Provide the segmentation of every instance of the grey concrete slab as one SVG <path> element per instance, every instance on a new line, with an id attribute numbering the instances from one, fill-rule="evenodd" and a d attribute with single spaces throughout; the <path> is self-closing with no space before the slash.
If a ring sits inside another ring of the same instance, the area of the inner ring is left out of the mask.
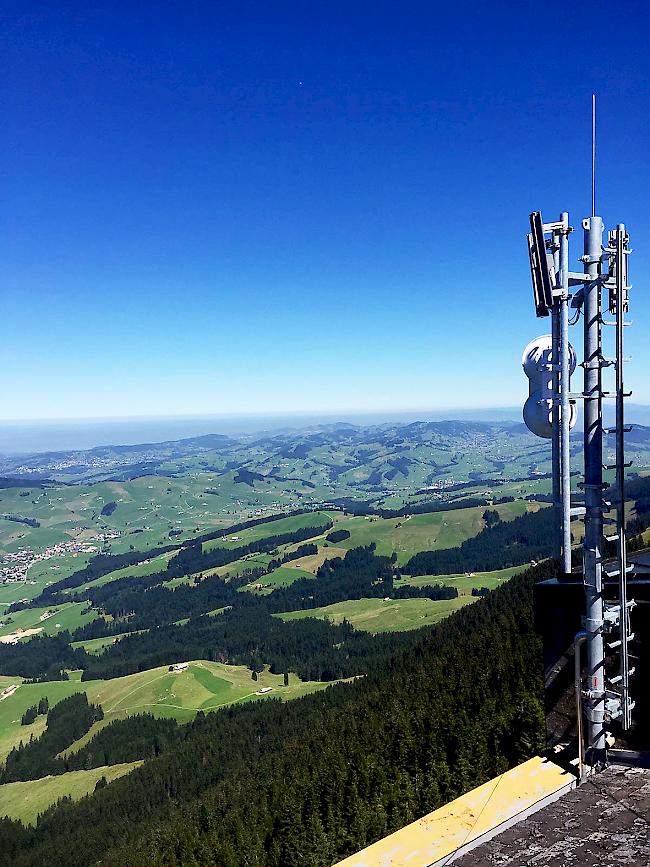
<path id="1" fill-rule="evenodd" d="M 461 858 L 453 860 L 454 867 L 650 867 L 650 770 L 613 766 L 603 772 L 588 779 L 584 784 Z"/>

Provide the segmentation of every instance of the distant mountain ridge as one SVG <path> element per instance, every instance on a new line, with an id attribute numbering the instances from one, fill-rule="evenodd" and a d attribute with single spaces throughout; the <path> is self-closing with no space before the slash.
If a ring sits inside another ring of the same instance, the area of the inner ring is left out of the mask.
<path id="1" fill-rule="evenodd" d="M 312 424 L 304 428 L 233 436 L 216 433 L 143 444 L 104 445 L 85 450 L 62 451 L 0 457 L 0 476 L 36 484 L 50 480 L 69 483 L 90 483 L 100 481 L 124 481 L 150 475 L 177 477 L 206 472 L 213 479 L 223 478 L 231 487 L 246 486 L 252 493 L 295 490 L 297 498 L 307 497 L 319 502 L 350 497 L 371 499 L 380 493 L 406 496 L 470 482 L 480 483 L 481 479 L 516 479 L 545 476 L 550 470 L 550 441 L 535 438 L 520 421 L 488 421 L 445 419 L 359 425 L 346 422 Z M 650 427 L 635 425 L 628 437 L 628 454 L 639 467 L 650 466 Z M 214 481 L 207 480 L 208 493 L 214 494 Z M 615 446 L 611 435 L 605 440 L 608 447 Z M 574 432 L 574 441 L 582 434 Z"/>

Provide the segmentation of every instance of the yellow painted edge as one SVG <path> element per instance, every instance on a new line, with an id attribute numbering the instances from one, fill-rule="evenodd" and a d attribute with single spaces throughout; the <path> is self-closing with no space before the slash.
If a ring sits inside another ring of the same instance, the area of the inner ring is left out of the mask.
<path id="1" fill-rule="evenodd" d="M 554 763 L 540 757 L 535 757 L 510 770 L 342 861 L 334 867 L 426 867 L 491 831 L 567 786 L 573 777 Z"/>

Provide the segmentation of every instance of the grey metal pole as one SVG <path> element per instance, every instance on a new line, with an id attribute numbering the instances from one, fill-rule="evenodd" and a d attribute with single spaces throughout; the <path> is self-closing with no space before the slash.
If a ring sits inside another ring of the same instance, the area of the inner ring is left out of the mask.
<path id="1" fill-rule="evenodd" d="M 584 782 L 585 774 L 583 720 L 582 698 L 581 647 L 587 636 L 585 631 L 579 631 L 574 638 L 574 684 L 576 703 L 576 724 L 578 747 L 578 757 L 579 761 L 578 772 L 578 783 Z"/>
<path id="2" fill-rule="evenodd" d="M 584 577 L 586 600 L 585 630 L 587 634 L 587 710 L 589 758 L 592 765 L 600 765 L 606 761 L 606 746 L 604 725 L 605 701 L 602 576 L 603 508 L 602 450 L 601 325 L 601 263 L 603 224 L 599 215 L 583 220 L 584 236 L 584 269 L 590 280 L 585 285 L 584 310 L 584 400 L 585 504 Z"/>
<path id="3" fill-rule="evenodd" d="M 560 407 L 557 401 L 559 394 L 560 372 L 560 319 L 558 306 L 556 303 L 551 310 L 552 363 L 553 367 L 552 376 L 552 391 L 553 399 L 551 420 L 552 424 L 551 454 L 552 460 L 552 487 L 554 518 L 553 549 L 553 557 L 560 559 L 562 552 L 562 521 L 560 456 L 561 450 Z M 555 253 L 556 265 L 556 270 L 559 271 L 559 256 Z"/>
<path id="4" fill-rule="evenodd" d="M 561 291 L 559 324 L 560 342 L 561 423 L 560 442 L 560 462 L 562 517 L 562 544 L 563 569 L 566 575 L 571 572 L 571 521 L 570 517 L 571 499 L 570 458 L 570 421 L 571 409 L 569 401 L 569 382 L 570 374 L 568 333 L 569 329 L 569 214 L 563 211 L 561 218 L 563 229 L 560 235 L 559 270 Z"/>
<path id="5" fill-rule="evenodd" d="M 630 674 L 628 650 L 629 633 L 628 626 L 627 575 L 627 552 L 625 520 L 625 464 L 624 363 L 624 327 L 627 285 L 626 238 L 625 226 L 621 223 L 617 226 L 616 241 L 617 273 L 616 335 L 616 478 L 618 493 L 617 525 L 619 565 L 620 638 L 621 642 L 621 667 L 620 671 L 623 726 L 623 730 L 629 730 L 631 723 L 631 714 L 629 688 L 629 678 Z"/>

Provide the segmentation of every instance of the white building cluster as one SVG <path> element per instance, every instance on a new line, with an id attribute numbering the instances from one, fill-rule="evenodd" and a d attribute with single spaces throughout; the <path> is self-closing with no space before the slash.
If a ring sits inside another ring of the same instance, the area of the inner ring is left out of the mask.
<path id="1" fill-rule="evenodd" d="M 112 539 L 119 538 L 120 532 L 116 530 L 110 530 L 95 534 L 82 540 L 74 539 L 59 542 L 40 551 L 36 551 L 29 547 L 21 548 L 14 552 L 0 552 L 0 583 L 28 581 L 28 570 L 37 562 L 66 557 L 70 555 L 74 556 L 97 553 L 100 545 Z M 58 568 L 56 564 L 49 567 L 54 570 Z"/>

